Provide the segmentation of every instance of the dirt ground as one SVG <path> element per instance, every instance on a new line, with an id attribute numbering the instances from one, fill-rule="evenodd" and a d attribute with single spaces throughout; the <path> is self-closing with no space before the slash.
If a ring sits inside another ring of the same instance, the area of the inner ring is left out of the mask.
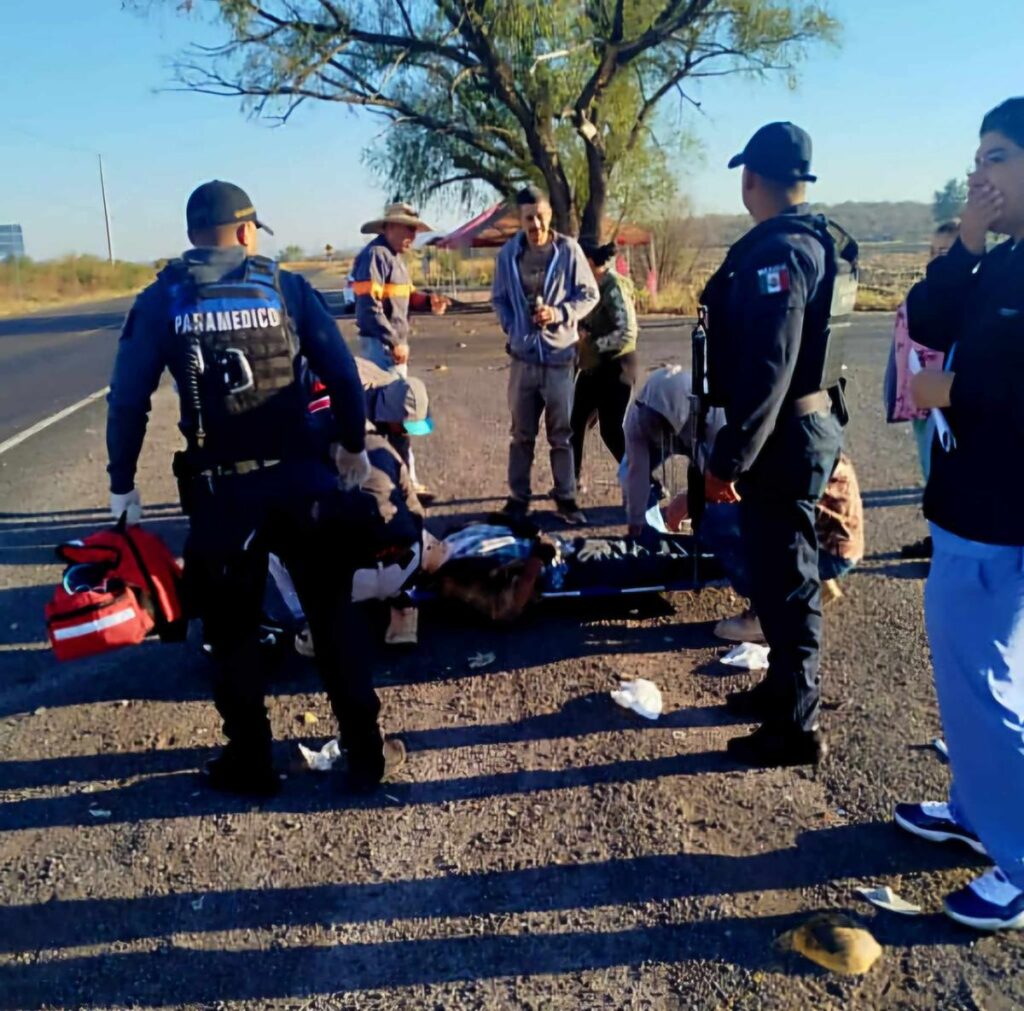
<path id="1" fill-rule="evenodd" d="M 434 607 L 423 612 L 419 648 L 381 654 L 378 679 L 387 727 L 405 737 L 411 758 L 397 781 L 370 798 L 351 798 L 334 775 L 290 774 L 279 797 L 261 806 L 208 793 L 194 774 L 220 741 L 203 658 L 191 647 L 154 645 L 60 666 L 45 647 L 41 610 L 59 573 L 51 547 L 104 521 L 104 404 L 95 403 L 0 458 L 0 1008 L 585 1009 L 1004 1009 L 1024 1003 L 1023 947 L 1013 936 L 980 937 L 941 916 L 940 899 L 981 867 L 970 851 L 927 844 L 902 834 L 888 820 L 897 799 L 943 798 L 948 773 L 928 744 L 939 732 L 922 621 L 923 565 L 899 561 L 898 546 L 921 535 L 917 466 L 909 430 L 882 422 L 878 394 L 891 317 L 859 316 L 848 333 L 853 419 L 847 442 L 866 494 L 868 559 L 846 582 L 846 599 L 828 609 L 824 683 L 831 756 L 822 770 L 744 771 L 723 756 L 726 739 L 742 730 L 721 706 L 725 693 L 751 679 L 721 666 L 712 623 L 739 607 L 727 589 L 536 611 L 512 628 L 494 628 Z M 507 445 L 504 356 L 490 317 L 469 315 L 420 324 L 412 361 L 433 396 L 438 431 L 416 445 L 419 469 L 439 493 L 431 522 L 436 530 L 501 504 Z M 773 938 L 817 910 L 844 909 L 864 921 L 885 948 L 883 959 L 863 978 L 842 978 L 773 948 Z M 334 730 L 313 670 L 296 658 L 271 686 L 270 708 L 282 769 L 293 760 L 298 740 L 319 746 Z M 165 385 L 157 396 L 139 480 L 152 526 L 179 547 L 184 533 L 167 464 L 176 439 L 173 392 Z M 621 524 L 612 462 L 592 436 L 583 467 L 594 525 Z M 664 692 L 666 714 L 655 723 L 634 718 L 608 699 L 619 676 L 652 678 Z M 663 319 L 645 326 L 641 350 L 647 366 L 687 359 L 684 326 Z M 883 882 L 926 910 L 916 919 L 876 911 L 856 898 L 853 887 Z M 535 488 L 548 489 L 547 460 L 540 459 Z M 467 663 L 480 650 L 496 657 L 482 669 Z"/>

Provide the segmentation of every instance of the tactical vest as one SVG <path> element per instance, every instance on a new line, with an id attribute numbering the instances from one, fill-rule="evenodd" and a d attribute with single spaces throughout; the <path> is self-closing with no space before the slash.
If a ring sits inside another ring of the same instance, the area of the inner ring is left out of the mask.
<path id="1" fill-rule="evenodd" d="M 753 247 L 767 236 L 779 234 L 803 234 L 813 236 L 825 249 L 825 275 L 814 298 L 807 306 L 802 341 L 790 395 L 796 398 L 821 390 L 828 390 L 839 384 L 844 366 L 844 344 L 841 333 L 854 309 L 858 283 L 858 244 L 842 227 L 820 215 L 799 215 L 783 214 L 762 223 L 750 231 L 731 247 L 723 264 L 707 284 L 700 301 L 708 307 L 707 380 L 710 403 L 715 406 L 728 406 L 730 376 L 743 364 L 736 358 L 735 339 L 730 333 L 729 307 L 732 283 L 736 272 Z"/>
<path id="2" fill-rule="evenodd" d="M 278 280 L 277 265 L 266 257 L 248 256 L 242 277 L 199 284 L 182 261 L 170 263 L 170 328 L 185 360 L 183 388 L 178 391 L 182 401 L 182 425 L 194 463 L 201 466 L 252 460 L 274 460 L 296 455 L 306 436 L 305 397 L 294 370 L 299 345 L 291 325 Z"/>

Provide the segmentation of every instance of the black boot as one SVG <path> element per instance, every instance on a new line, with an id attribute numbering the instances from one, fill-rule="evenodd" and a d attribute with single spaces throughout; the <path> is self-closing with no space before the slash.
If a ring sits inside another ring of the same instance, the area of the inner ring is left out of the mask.
<path id="1" fill-rule="evenodd" d="M 778 702 L 772 696 L 767 688 L 767 682 L 763 680 L 750 688 L 727 693 L 725 705 L 728 711 L 734 715 L 761 721 L 768 719 L 778 708 Z"/>
<path id="2" fill-rule="evenodd" d="M 529 503 L 513 497 L 509 497 L 501 511 L 504 514 L 513 519 L 520 520 L 525 518 L 529 511 Z"/>
<path id="3" fill-rule="evenodd" d="M 347 777 L 348 788 L 358 793 L 370 793 L 382 783 L 390 779 L 392 775 L 404 766 L 407 757 L 404 743 L 399 738 L 390 738 L 383 741 L 380 758 L 375 754 L 369 761 L 354 762 L 352 754 L 349 758 L 349 767 Z"/>
<path id="4" fill-rule="evenodd" d="M 797 727 L 787 728 L 774 728 L 766 725 L 759 728 L 750 735 L 729 739 L 726 749 L 730 757 L 746 765 L 763 768 L 802 765 L 819 765 L 827 754 L 827 744 L 823 734 L 817 729 L 806 731 Z"/>
<path id="5" fill-rule="evenodd" d="M 266 650 L 253 637 L 236 644 L 217 644 L 216 655 L 218 666 L 213 685 L 214 703 L 223 721 L 223 731 L 228 743 L 219 756 L 207 764 L 205 770 L 206 784 L 215 789 L 252 796 L 267 797 L 277 792 L 280 785 L 272 765 L 272 735 L 263 694 L 270 658 Z"/>
<path id="6" fill-rule="evenodd" d="M 229 743 L 218 756 L 206 764 L 204 771 L 205 781 L 210 788 L 241 795 L 268 798 L 278 793 L 280 789 L 280 781 L 274 770 L 269 752 L 248 750 Z"/>

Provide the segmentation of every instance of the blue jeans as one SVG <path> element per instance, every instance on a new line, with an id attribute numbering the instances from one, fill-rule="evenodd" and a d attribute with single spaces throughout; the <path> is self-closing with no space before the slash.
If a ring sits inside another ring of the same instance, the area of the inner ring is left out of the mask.
<path id="1" fill-rule="evenodd" d="M 377 338 L 360 335 L 358 339 L 359 343 L 359 356 L 365 358 L 385 371 L 391 373 L 397 377 L 407 378 L 408 370 L 407 362 L 396 366 L 391 348 L 386 342 Z"/>
<path id="2" fill-rule="evenodd" d="M 408 363 L 396 364 L 390 347 L 385 341 L 376 338 L 359 335 L 359 356 L 368 360 L 396 378 L 408 378 Z M 388 437 L 390 441 L 408 467 L 410 479 L 415 487 L 418 483 L 414 454 L 407 436 Z"/>
<path id="3" fill-rule="evenodd" d="M 935 684 L 952 773 L 950 803 L 957 821 L 977 833 L 991 858 L 1016 887 L 1024 889 L 1024 548 L 984 544 L 967 540 L 931 524 L 934 552 L 925 594 L 925 618 L 932 653 Z"/>

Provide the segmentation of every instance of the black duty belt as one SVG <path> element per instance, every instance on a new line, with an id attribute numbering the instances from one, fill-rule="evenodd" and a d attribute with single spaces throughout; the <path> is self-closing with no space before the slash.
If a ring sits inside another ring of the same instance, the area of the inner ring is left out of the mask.
<path id="1" fill-rule="evenodd" d="M 267 469 L 279 464 L 281 460 L 259 460 L 246 460 L 214 465 L 199 471 L 199 475 L 206 478 L 242 475 L 259 470 Z"/>
<path id="2" fill-rule="evenodd" d="M 820 390 L 793 400 L 789 409 L 794 417 L 801 418 L 817 413 L 826 415 L 832 413 L 833 403 L 828 391 Z"/>

